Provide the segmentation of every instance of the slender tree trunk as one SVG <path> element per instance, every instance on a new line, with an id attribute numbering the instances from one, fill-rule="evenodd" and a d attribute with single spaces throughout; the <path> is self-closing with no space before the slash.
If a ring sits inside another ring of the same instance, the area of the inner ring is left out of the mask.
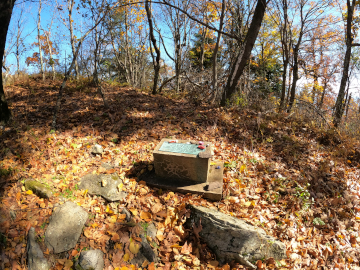
<path id="1" fill-rule="evenodd" d="M 160 65 L 160 51 L 156 43 L 156 40 L 154 34 L 153 24 L 151 8 L 148 0 L 145 0 L 145 7 L 147 15 L 149 26 L 149 33 L 151 42 L 154 47 L 156 53 L 156 57 L 153 62 L 154 66 L 154 81 L 152 93 L 155 94 L 157 93 L 157 85 L 159 77 Z"/>
<path id="2" fill-rule="evenodd" d="M 175 41 L 175 72 L 176 76 L 175 89 L 176 93 L 179 93 L 181 80 L 180 76 L 181 70 L 181 42 L 180 38 L 179 27 L 176 28 Z"/>
<path id="3" fill-rule="evenodd" d="M 289 63 L 289 58 L 288 37 L 288 17 L 287 10 L 288 12 L 287 0 L 283 0 L 284 20 L 284 25 L 281 32 L 282 55 L 283 61 L 283 68 L 284 68 L 282 76 L 282 85 L 280 102 L 279 109 L 279 113 L 283 110 L 286 105 L 285 99 L 286 91 L 286 87 L 287 71 Z"/>
<path id="4" fill-rule="evenodd" d="M 97 28 L 95 28 L 95 41 L 94 60 L 94 69 L 93 80 L 97 88 L 99 94 L 102 98 L 104 103 L 105 108 L 108 108 L 108 104 L 105 98 L 105 96 L 102 90 L 102 87 L 98 77 L 98 66 L 99 58 L 98 60 L 99 53 L 100 41 L 99 34 Z"/>
<path id="5" fill-rule="evenodd" d="M 351 54 L 352 40 L 352 25 L 353 17 L 355 6 L 355 0 L 353 0 L 350 4 L 350 0 L 347 0 L 347 11 L 348 9 L 346 28 L 346 50 L 344 59 L 342 76 L 339 90 L 335 106 L 334 116 L 333 123 L 335 127 L 339 127 L 343 113 L 343 104 L 345 93 L 346 85 L 348 80 L 348 76 L 350 63 Z"/>
<path id="6" fill-rule="evenodd" d="M 347 104 L 346 107 L 346 113 L 345 122 L 347 120 L 349 112 L 349 104 L 350 106 L 352 96 L 350 92 L 350 94 L 349 97 L 346 104 Z"/>
<path id="7" fill-rule="evenodd" d="M 216 43 L 213 53 L 213 60 L 212 58 L 213 66 L 213 78 L 212 82 L 213 90 L 213 97 L 211 102 L 213 102 L 216 100 L 218 91 L 218 80 L 217 63 L 217 59 L 218 51 L 220 46 L 221 38 L 221 32 L 218 32 L 217 42 Z M 220 18 L 219 30 L 222 31 L 224 22 L 225 11 L 226 5 L 226 0 L 222 0 L 222 6 Z"/>
<path id="8" fill-rule="evenodd" d="M 21 41 L 22 25 L 22 20 L 23 10 L 22 8 L 17 22 L 17 27 L 16 44 L 16 48 L 15 53 L 17 65 L 17 75 L 19 78 L 20 72 L 20 49 Z"/>
<path id="9" fill-rule="evenodd" d="M 299 78 L 298 69 L 299 71 L 299 65 L 298 61 L 300 46 L 302 41 L 304 25 L 303 14 L 303 5 L 300 10 L 301 16 L 301 26 L 299 35 L 298 40 L 293 50 L 293 60 L 294 58 L 293 67 L 293 78 L 290 92 L 290 96 L 289 105 L 286 112 L 290 112 L 294 103 L 295 99 L 296 89 L 297 82 Z"/>
<path id="10" fill-rule="evenodd" d="M 38 18 L 37 26 L 38 36 L 39 49 L 40 65 L 40 69 L 43 81 L 45 81 L 45 77 L 44 66 L 42 52 L 41 38 L 40 34 L 41 24 L 41 14 L 42 4 L 41 0 L 39 0 Z"/>
<path id="11" fill-rule="evenodd" d="M 205 27 L 202 34 L 202 39 L 200 56 L 200 66 L 202 72 L 204 69 L 204 63 L 205 47 L 205 41 L 207 32 L 207 28 Z"/>
<path id="12" fill-rule="evenodd" d="M 244 42 L 243 50 L 237 54 L 235 63 L 232 65 L 226 86 L 223 93 L 221 101 L 220 106 L 225 106 L 235 92 L 240 78 L 246 65 L 250 58 L 252 49 L 256 40 L 258 33 L 259 32 L 264 15 L 267 5 L 266 0 L 258 0 L 256 6 L 253 18 Z"/>
<path id="13" fill-rule="evenodd" d="M 323 86 L 323 89 L 320 101 L 318 105 L 318 108 L 321 109 L 323 104 L 326 91 L 327 86 L 327 82 L 326 80 Z"/>
<path id="14" fill-rule="evenodd" d="M 1 63 L 0 68 L 0 122 L 4 121 L 6 123 L 11 119 L 11 113 L 9 109 L 4 90 L 3 85 L 2 75 L 3 59 L 5 47 L 8 28 L 10 21 L 15 0 L 4 0 L 0 2 L 0 26 L 1 24 L 0 31 L 0 59 Z"/>
<path id="15" fill-rule="evenodd" d="M 74 0 L 68 0 L 68 10 L 69 26 L 70 36 L 70 40 L 73 56 L 74 56 L 76 51 L 75 46 L 76 41 L 75 40 L 73 25 L 72 13 L 75 2 Z M 77 59 L 75 59 L 75 72 L 76 80 L 79 80 L 79 68 Z"/>
<path id="16" fill-rule="evenodd" d="M 54 60 L 52 56 L 52 44 L 51 44 L 49 36 L 50 36 L 50 31 L 47 33 L 45 33 L 47 41 L 47 43 L 49 51 L 50 62 L 52 69 L 53 77 L 52 75 L 52 79 L 54 82 L 56 75 L 55 68 L 55 64 Z"/>

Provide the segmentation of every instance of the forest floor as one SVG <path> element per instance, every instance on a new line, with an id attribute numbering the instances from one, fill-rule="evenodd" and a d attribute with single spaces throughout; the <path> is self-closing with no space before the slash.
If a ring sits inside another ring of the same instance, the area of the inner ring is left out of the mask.
<path id="1" fill-rule="evenodd" d="M 116 234 L 108 229 L 114 220 L 114 204 L 108 204 L 101 198 L 95 198 L 78 189 L 80 178 L 89 173 L 110 173 L 100 166 L 103 161 L 119 165 L 110 171 L 119 174 L 124 181 L 123 189 L 129 193 L 126 201 L 115 205 L 118 209 L 125 207 L 131 211 L 137 223 L 153 221 L 158 229 L 157 242 L 161 262 L 142 266 L 143 269 L 244 269 L 236 263 L 219 266 L 214 255 L 204 244 L 200 253 L 194 249 L 189 254 L 188 246 L 195 241 L 193 233 L 183 229 L 184 217 L 180 215 L 188 204 L 212 207 L 263 229 L 286 245 L 288 258 L 277 262 L 272 258 L 255 263 L 259 269 L 359 269 L 360 246 L 360 153 L 359 142 L 333 131 L 317 127 L 314 122 L 294 116 L 272 112 L 265 114 L 249 109 L 221 109 L 204 105 L 196 107 L 183 98 L 172 98 L 166 95 L 153 95 L 130 87 L 106 86 L 105 92 L 110 108 L 106 110 L 95 88 L 68 83 L 58 117 L 58 128 L 55 133 L 50 131 L 51 120 L 60 82 L 43 81 L 30 79 L 5 88 L 15 121 L 0 134 L 0 210 L 1 217 L 0 232 L 1 244 L 0 269 L 26 269 L 26 235 L 31 226 L 35 227 L 38 239 L 46 256 L 52 263 L 54 269 L 71 269 L 81 250 L 91 247 L 106 250 L 106 240 L 116 238 Z M 148 187 L 144 182 L 138 182 L 137 177 L 146 171 L 153 160 L 152 152 L 162 138 L 170 138 L 211 141 L 215 149 L 214 159 L 225 162 L 223 198 L 220 202 L 209 201 L 198 195 L 186 195 Z M 54 204 L 65 199 L 76 202 L 92 214 L 77 246 L 65 254 L 54 258 L 44 246 L 44 236 Z M 25 190 L 21 181 L 32 177 L 56 190 L 55 196 L 49 200 L 41 199 Z M 119 256 L 105 254 L 105 269 L 136 269 Z M 106 150 L 100 157 L 89 154 L 89 148 L 97 142 Z M 9 209 L 17 214 L 10 216 Z"/>

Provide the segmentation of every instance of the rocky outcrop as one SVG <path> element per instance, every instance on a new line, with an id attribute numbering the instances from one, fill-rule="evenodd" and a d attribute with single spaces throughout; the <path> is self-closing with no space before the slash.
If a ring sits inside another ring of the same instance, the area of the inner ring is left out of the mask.
<path id="1" fill-rule="evenodd" d="M 69 201 L 55 208 L 51 217 L 50 222 L 47 229 L 45 233 L 45 242 L 50 251 L 52 250 L 56 253 L 67 251 L 74 248 L 79 238 L 82 231 L 84 225 L 88 218 L 88 214 L 83 208 L 72 202 Z"/>
<path id="2" fill-rule="evenodd" d="M 203 207 L 190 205 L 191 215 L 187 225 L 192 228 L 201 226 L 202 228 L 199 234 L 201 238 L 216 255 L 219 262 L 229 262 L 234 260 L 251 268 L 255 268 L 254 264 L 258 260 L 272 257 L 278 261 L 286 257 L 286 249 L 284 244 L 272 237 L 267 235 L 264 230 L 251 225 L 237 218 L 227 215 L 216 210 Z"/>
<path id="3" fill-rule="evenodd" d="M 31 270 L 46 270 L 50 269 L 50 266 L 48 262 L 44 256 L 37 242 L 36 243 L 35 232 L 35 228 L 31 227 L 28 234 L 27 251 L 28 269 Z"/>
<path id="4" fill-rule="evenodd" d="M 78 264 L 77 264 L 75 269 L 78 270 L 103 270 L 104 266 L 103 253 L 101 250 L 89 250 L 87 251 L 82 251 L 79 258 Z"/>
<path id="5" fill-rule="evenodd" d="M 25 187 L 26 190 L 30 190 L 39 197 L 48 199 L 53 196 L 53 191 L 49 188 L 47 187 L 43 184 L 35 180 L 31 179 L 27 179 L 24 183 Z"/>
<path id="6" fill-rule="evenodd" d="M 93 174 L 88 174 L 83 177 L 79 186 L 79 188 L 84 190 L 88 190 L 88 194 L 101 196 L 109 201 L 118 201 L 124 199 L 128 194 L 119 190 L 119 186 L 122 182 L 122 181 L 117 174 L 106 175 L 104 174 L 99 175 Z"/>

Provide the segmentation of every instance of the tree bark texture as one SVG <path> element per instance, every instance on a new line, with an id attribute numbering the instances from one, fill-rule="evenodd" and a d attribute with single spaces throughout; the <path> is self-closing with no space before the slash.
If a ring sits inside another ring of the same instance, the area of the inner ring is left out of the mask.
<path id="1" fill-rule="evenodd" d="M 2 75 L 3 59 L 6 41 L 7 32 L 11 17 L 13 8 L 14 6 L 15 0 L 2 0 L 0 3 L 0 26 L 1 24 L 0 31 L 0 59 L 1 63 L 0 68 L 0 122 L 4 121 L 6 124 L 10 119 L 11 115 L 5 95 L 3 86 Z"/>
<path id="2" fill-rule="evenodd" d="M 258 35 L 265 12 L 267 5 L 266 0 L 258 0 L 256 6 L 253 18 L 244 42 L 243 50 L 238 53 L 236 59 L 234 63 L 231 67 L 230 72 L 225 89 L 224 90 L 220 104 L 220 106 L 225 106 L 227 102 L 231 99 L 232 95 L 236 92 L 236 88 L 239 82 L 241 76 L 246 65 L 250 58 L 252 49 Z"/>
<path id="3" fill-rule="evenodd" d="M 281 96 L 279 108 L 280 113 L 284 108 L 286 105 L 285 99 L 286 91 L 286 85 L 287 73 L 289 62 L 289 48 L 288 27 L 288 23 L 287 25 L 288 19 L 288 11 L 287 0 L 283 0 L 282 2 L 284 14 L 284 24 L 281 30 L 281 40 L 282 50 L 283 66 L 282 83 Z"/>
<path id="4" fill-rule="evenodd" d="M 75 43 L 76 43 L 74 35 L 73 25 L 72 12 L 75 1 L 73 0 L 68 0 L 68 13 L 70 37 L 70 41 L 73 55 L 74 57 L 76 52 Z M 75 59 L 75 72 L 76 80 L 80 79 L 79 78 L 79 68 L 78 63 L 76 57 Z"/>
<path id="5" fill-rule="evenodd" d="M 217 91 L 218 85 L 218 80 L 217 61 L 217 56 L 220 45 L 222 35 L 219 31 L 215 47 L 213 53 L 213 60 L 212 58 L 213 66 L 213 81 L 212 79 L 213 93 L 212 101 L 213 103 L 216 99 L 218 90 Z M 224 23 L 225 11 L 226 4 L 226 0 L 222 0 L 222 6 L 220 18 L 219 30 L 222 31 Z"/>
<path id="6" fill-rule="evenodd" d="M 145 7 L 147 15 L 149 26 L 149 33 L 151 42 L 154 47 L 156 53 L 156 57 L 154 62 L 153 60 L 154 68 L 154 75 L 153 88 L 152 93 L 155 94 L 157 93 L 157 85 L 159 76 L 160 66 L 160 51 L 156 43 L 156 39 L 154 35 L 153 22 L 151 8 L 148 0 L 146 0 L 145 3 Z"/>
<path id="7" fill-rule="evenodd" d="M 344 101 L 346 86 L 348 81 L 348 77 L 350 62 L 351 54 L 352 40 L 352 24 L 355 5 L 355 0 L 349 1 L 351 0 L 347 0 L 347 11 L 348 9 L 346 28 L 346 50 L 344 59 L 342 76 L 339 90 L 335 106 L 334 116 L 333 123 L 335 127 L 338 127 L 341 121 L 344 109 L 343 103 Z"/>
<path id="8" fill-rule="evenodd" d="M 42 4 L 41 0 L 39 0 L 38 18 L 37 27 L 38 37 L 39 49 L 40 67 L 40 71 L 42 76 L 42 80 L 45 81 L 44 63 L 43 60 L 42 52 L 41 37 L 40 33 L 41 25 L 41 14 Z"/>

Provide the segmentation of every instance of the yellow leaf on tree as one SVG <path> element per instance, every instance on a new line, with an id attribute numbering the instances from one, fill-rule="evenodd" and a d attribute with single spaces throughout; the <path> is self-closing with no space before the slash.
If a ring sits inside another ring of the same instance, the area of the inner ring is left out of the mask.
<path id="1" fill-rule="evenodd" d="M 130 243 L 129 249 L 133 254 L 137 254 L 138 253 L 141 246 L 133 241 Z"/>

